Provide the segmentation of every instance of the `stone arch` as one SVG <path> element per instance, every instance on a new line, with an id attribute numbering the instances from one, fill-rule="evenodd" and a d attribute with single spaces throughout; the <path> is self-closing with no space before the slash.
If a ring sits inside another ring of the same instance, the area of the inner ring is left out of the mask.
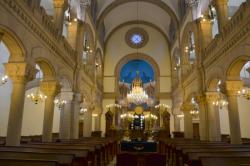
<path id="1" fill-rule="evenodd" d="M 8 49 L 10 53 L 9 62 L 24 62 L 26 59 L 26 54 L 27 52 L 24 46 L 21 41 L 15 33 L 9 29 L 6 28 L 2 26 L 0 26 L 0 42 L 2 41 L 6 46 Z"/>
<path id="2" fill-rule="evenodd" d="M 41 69 L 43 73 L 43 77 L 44 75 L 43 79 L 45 80 L 49 80 L 54 79 L 56 78 L 56 74 L 54 66 L 46 59 L 44 58 L 38 58 L 36 59 L 35 60 L 36 64 L 38 64 Z"/>
<path id="3" fill-rule="evenodd" d="M 206 83 L 206 87 L 207 91 L 216 91 L 217 89 L 218 82 L 220 81 L 224 82 L 225 78 L 224 79 L 224 74 L 223 74 L 224 72 L 222 68 L 218 67 L 214 68 L 213 67 L 213 71 L 210 73 L 210 77 L 207 79 Z"/>
<path id="4" fill-rule="evenodd" d="M 132 60 L 141 59 L 139 60 L 144 60 L 149 63 L 152 67 L 154 71 L 155 75 L 155 80 L 157 84 L 156 85 L 156 93 L 159 92 L 159 84 L 160 70 L 158 65 L 156 61 L 151 57 L 150 56 L 143 53 L 131 53 L 133 54 L 129 54 L 120 59 L 118 63 L 116 65 L 114 74 L 116 79 L 115 84 L 115 90 L 117 93 L 118 89 L 118 84 L 120 77 L 120 72 L 123 66 L 127 63 Z"/>
<path id="5" fill-rule="evenodd" d="M 234 79 L 239 80 L 240 78 L 240 72 L 242 68 L 245 64 L 246 62 L 250 61 L 250 56 L 240 56 L 236 58 L 230 63 L 230 64 L 227 69 L 226 72 L 227 79 Z"/>

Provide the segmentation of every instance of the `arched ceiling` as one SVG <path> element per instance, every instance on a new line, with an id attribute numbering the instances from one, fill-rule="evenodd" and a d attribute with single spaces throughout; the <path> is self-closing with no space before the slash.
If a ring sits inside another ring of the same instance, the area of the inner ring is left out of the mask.
<path id="1" fill-rule="evenodd" d="M 105 40 L 109 36 L 112 31 L 118 27 L 127 23 L 135 24 L 137 19 L 141 25 L 144 21 L 153 25 L 167 36 L 169 36 L 170 26 L 171 23 L 178 27 L 179 23 L 178 8 L 178 0 L 97 0 L 98 4 L 97 27 L 103 24 L 105 29 Z"/>

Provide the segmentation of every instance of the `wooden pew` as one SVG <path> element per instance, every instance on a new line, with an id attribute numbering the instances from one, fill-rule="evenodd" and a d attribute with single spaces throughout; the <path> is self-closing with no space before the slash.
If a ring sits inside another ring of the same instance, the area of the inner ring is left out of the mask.
<path id="1" fill-rule="evenodd" d="M 69 154 L 64 154 L 48 153 L 44 153 L 26 152 L 7 152 L 1 151 L 0 154 L 0 159 L 20 159 L 18 160 L 25 159 L 41 160 L 48 161 L 55 161 L 57 162 L 59 166 L 70 166 L 74 164 L 73 162 L 74 156 Z"/>
<path id="2" fill-rule="evenodd" d="M 217 156 L 215 157 L 202 157 L 200 158 L 202 166 L 216 166 L 214 165 L 223 166 L 238 166 L 244 164 L 250 164 L 250 157 L 243 157 L 227 156 L 228 157 L 221 156 Z"/>
<path id="3" fill-rule="evenodd" d="M 87 160 L 92 162 L 92 166 L 97 165 L 97 156 L 98 154 L 95 147 L 90 145 L 91 146 L 82 146 L 71 144 L 73 145 L 62 144 L 58 144 L 48 143 L 46 144 L 23 144 L 24 147 L 36 148 L 53 149 L 60 149 L 66 151 L 70 151 L 68 150 L 75 151 L 87 151 L 88 153 L 88 155 Z"/>
<path id="4" fill-rule="evenodd" d="M 67 149 L 69 150 L 61 149 L 57 149 L 43 148 L 39 148 L 21 147 L 0 147 L 0 151 L 7 152 L 22 152 L 39 153 L 48 153 L 65 154 L 74 155 L 74 163 L 78 163 L 82 165 L 88 166 L 92 165 L 91 161 L 89 160 L 88 159 L 88 151 L 79 150 L 75 150 Z"/>
<path id="5" fill-rule="evenodd" d="M 58 166 L 58 163 L 55 161 L 49 161 L 39 160 L 23 159 L 0 159 L 0 165 L 3 166 Z"/>
<path id="6" fill-rule="evenodd" d="M 214 151 L 212 152 L 200 152 L 196 153 L 194 152 L 188 153 L 186 157 L 184 159 L 184 163 L 190 166 L 200 166 L 202 165 L 201 162 L 200 158 L 203 157 L 218 157 L 216 156 L 225 157 L 231 156 L 238 157 L 250 157 L 250 151 L 248 152 L 244 152 L 230 151 L 218 152 Z"/>

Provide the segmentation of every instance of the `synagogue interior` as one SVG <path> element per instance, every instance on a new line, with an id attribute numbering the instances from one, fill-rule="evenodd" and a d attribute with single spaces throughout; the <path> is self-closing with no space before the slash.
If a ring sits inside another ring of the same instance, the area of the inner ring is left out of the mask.
<path id="1" fill-rule="evenodd" d="M 250 166 L 250 14 L 250 0 L 0 0 L 0 166 L 216 166 Z"/>

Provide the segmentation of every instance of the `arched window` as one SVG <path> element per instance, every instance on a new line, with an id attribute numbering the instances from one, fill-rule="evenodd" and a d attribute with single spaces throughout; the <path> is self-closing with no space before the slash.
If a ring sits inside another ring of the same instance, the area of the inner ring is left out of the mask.
<path id="1" fill-rule="evenodd" d="M 193 32 L 191 31 L 190 30 L 188 37 L 188 43 L 186 47 L 185 48 L 185 52 L 187 53 L 189 62 L 190 64 L 194 64 L 196 59 L 195 43 L 195 37 Z"/>
<path id="2" fill-rule="evenodd" d="M 87 64 L 90 58 L 90 57 L 93 52 L 92 48 L 91 50 L 90 41 L 90 36 L 88 32 L 85 32 L 84 37 L 83 50 L 82 59 L 84 64 Z"/>
<path id="3" fill-rule="evenodd" d="M 213 38 L 219 33 L 218 22 L 217 13 L 216 9 L 213 5 L 209 5 L 209 16 L 212 21 L 212 34 Z"/>

